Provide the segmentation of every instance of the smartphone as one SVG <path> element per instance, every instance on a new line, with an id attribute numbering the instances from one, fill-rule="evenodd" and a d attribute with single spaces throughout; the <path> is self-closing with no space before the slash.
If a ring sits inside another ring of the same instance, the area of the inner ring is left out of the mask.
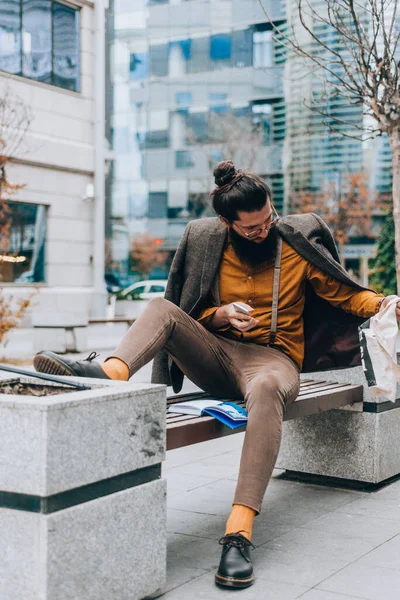
<path id="1" fill-rule="evenodd" d="M 238 311 L 247 315 L 250 315 L 250 310 L 244 306 L 236 302 L 233 302 L 233 305 Z"/>

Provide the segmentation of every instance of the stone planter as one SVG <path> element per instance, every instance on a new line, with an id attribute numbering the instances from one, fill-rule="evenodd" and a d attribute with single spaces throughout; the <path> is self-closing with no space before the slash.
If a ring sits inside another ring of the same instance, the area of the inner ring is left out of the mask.
<path id="1" fill-rule="evenodd" d="M 148 304 L 148 300 L 117 300 L 115 304 L 115 316 L 131 317 L 136 318 L 140 315 Z"/>
<path id="2" fill-rule="evenodd" d="M 60 386 L 57 395 L 42 397 L 4 394 L 4 383 L 13 381 L 38 387 L 38 379 L 3 376 L 0 380 L 0 532 L 0 599 L 5 600 L 138 600 L 157 593 L 164 586 L 166 566 L 166 486 L 161 477 L 161 463 L 165 455 L 165 386 L 82 379 L 73 379 L 92 387 L 84 391 L 76 391 Z"/>
<path id="3" fill-rule="evenodd" d="M 398 433 L 400 426 L 400 399 L 393 403 L 381 398 L 374 398 L 368 389 L 361 366 L 350 369 L 343 369 L 336 371 L 312 373 L 302 376 L 304 378 L 360 384 L 364 385 L 364 402 L 352 407 L 351 406 L 321 414 L 285 422 L 281 447 L 276 467 L 303 476 L 308 475 L 336 478 L 362 484 L 372 487 L 400 473 L 400 455 L 398 451 Z"/>

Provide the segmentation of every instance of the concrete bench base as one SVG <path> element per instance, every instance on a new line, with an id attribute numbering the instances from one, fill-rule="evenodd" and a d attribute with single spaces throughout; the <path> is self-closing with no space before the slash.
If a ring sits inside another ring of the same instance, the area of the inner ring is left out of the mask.
<path id="1" fill-rule="evenodd" d="M 318 376 L 326 380 L 341 379 L 364 385 L 364 402 L 341 410 L 334 410 L 324 414 L 305 417 L 294 421 L 289 421 L 284 424 L 282 443 L 277 463 L 277 468 L 305 474 L 317 475 L 373 484 L 378 484 L 400 473 L 400 453 L 397 448 L 400 428 L 400 409 L 390 402 L 385 401 L 377 402 L 367 388 L 361 368 L 328 373 L 310 374 L 313 378 Z"/>
<path id="2" fill-rule="evenodd" d="M 165 386 L 73 378 L 93 388 L 85 391 L 72 391 L 44 397 L 0 394 L 0 600 L 102 600 L 121 599 L 138 600 L 158 593 L 164 587 L 166 574 L 166 484 L 161 478 L 161 463 L 165 456 Z M 35 378 L 2 376 L 1 381 L 39 384 Z"/>

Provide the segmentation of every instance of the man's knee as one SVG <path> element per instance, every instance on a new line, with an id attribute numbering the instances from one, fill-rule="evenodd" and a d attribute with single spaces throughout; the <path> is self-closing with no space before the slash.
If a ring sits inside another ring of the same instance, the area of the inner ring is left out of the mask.
<path id="1" fill-rule="evenodd" d="M 159 298 L 154 298 L 149 301 L 147 305 L 146 310 L 154 312 L 158 314 L 168 314 L 175 313 L 181 310 L 178 306 L 162 297 L 157 297 Z"/>
<path id="2" fill-rule="evenodd" d="M 282 375 L 277 372 L 267 372 L 258 375 L 251 381 L 247 389 L 246 397 L 248 409 L 251 409 L 255 404 L 260 405 L 266 410 L 270 410 L 277 407 L 281 408 L 285 405 L 286 394 L 285 387 L 287 382 L 284 381 Z"/>

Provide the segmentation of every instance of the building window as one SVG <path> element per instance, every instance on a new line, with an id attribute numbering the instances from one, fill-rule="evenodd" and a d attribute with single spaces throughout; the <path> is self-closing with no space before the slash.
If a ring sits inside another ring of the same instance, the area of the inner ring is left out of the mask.
<path id="1" fill-rule="evenodd" d="M 75 91 L 79 91 L 79 10 L 52 0 L 5 0 L 0 3 L 0 70 L 40 81 Z"/>
<path id="2" fill-rule="evenodd" d="M 149 73 L 149 57 L 148 53 L 143 52 L 143 53 L 130 53 L 129 80 L 139 80 L 143 79 L 147 77 Z"/>
<path id="3" fill-rule="evenodd" d="M 271 131 L 271 127 L 272 109 L 270 103 L 256 103 L 252 105 L 252 120 L 254 124 L 258 129 L 262 131 L 263 135 L 263 143 L 266 145 L 270 143 L 272 138 Z"/>
<path id="4" fill-rule="evenodd" d="M 202 144 L 207 143 L 208 139 L 208 119 L 206 113 L 188 112 L 186 115 L 186 142 L 189 144 Z"/>
<path id="5" fill-rule="evenodd" d="M 231 36 L 227 34 L 219 34 L 211 36 L 210 41 L 210 53 L 211 65 L 213 69 L 218 69 L 230 66 L 231 62 Z"/>
<path id="6" fill-rule="evenodd" d="M 46 229 L 46 207 L 42 205 L 14 202 L 3 203 L 0 215 L 0 228 L 2 232 L 0 243 L 0 283 L 37 283 L 45 281 L 45 251 Z"/>
<path id="7" fill-rule="evenodd" d="M 149 192 L 149 206 L 148 217 L 156 219 L 167 218 L 168 204 L 168 192 Z"/>
<path id="8" fill-rule="evenodd" d="M 189 73 L 197 73 L 207 71 L 209 70 L 210 50 L 210 37 L 202 37 L 200 38 L 193 38 L 191 41 L 191 56 L 188 62 L 189 69 L 188 70 Z"/>
<path id="9" fill-rule="evenodd" d="M 172 77 L 180 77 L 187 73 L 188 69 L 188 62 L 191 57 L 191 39 L 183 39 L 185 40 L 173 41 L 169 43 L 169 75 Z"/>
<path id="10" fill-rule="evenodd" d="M 269 67 L 273 66 L 273 31 L 269 30 L 264 31 L 255 31 L 253 34 L 253 66 L 257 68 L 262 68 Z"/>
<path id="11" fill-rule="evenodd" d="M 168 44 L 150 45 L 150 72 L 151 76 L 163 77 L 168 75 L 168 66 L 169 62 L 168 55 Z"/>
<path id="12" fill-rule="evenodd" d="M 177 106 L 181 107 L 182 108 L 188 107 L 192 105 L 193 101 L 192 93 L 187 91 L 183 91 L 185 92 L 176 92 L 175 97 L 176 102 Z"/>
<path id="13" fill-rule="evenodd" d="M 253 32 L 251 28 L 244 30 L 240 30 L 232 32 L 232 66 L 239 68 L 242 68 L 252 66 L 253 62 Z"/>
<path id="14" fill-rule="evenodd" d="M 192 167 L 194 164 L 192 156 L 192 152 L 189 150 L 181 150 L 175 152 L 175 166 L 177 169 L 181 169 L 188 168 Z"/>

